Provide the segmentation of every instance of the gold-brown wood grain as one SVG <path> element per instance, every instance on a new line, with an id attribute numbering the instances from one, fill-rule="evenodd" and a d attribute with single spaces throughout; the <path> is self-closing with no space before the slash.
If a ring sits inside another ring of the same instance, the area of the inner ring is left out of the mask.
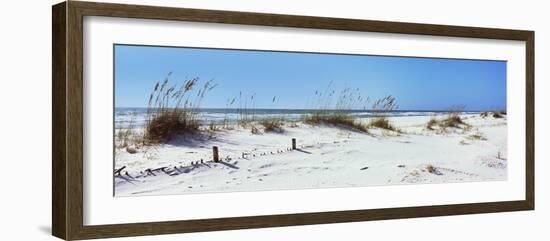
<path id="1" fill-rule="evenodd" d="M 163 234 L 239 229 L 348 222 L 468 214 L 528 210 L 534 209 L 534 32 L 530 31 L 456 26 L 347 19 L 240 12 L 204 10 L 148 6 L 69 1 L 52 6 L 52 102 L 53 106 L 52 119 L 52 232 L 54 236 L 68 240 Z M 219 23 L 340 30 L 475 38 L 490 39 L 517 40 L 526 42 L 526 157 L 526 191 L 524 200 L 514 200 L 499 202 L 411 207 L 292 214 L 177 221 L 89 226 L 83 225 L 83 54 L 83 16 L 100 16 Z"/>

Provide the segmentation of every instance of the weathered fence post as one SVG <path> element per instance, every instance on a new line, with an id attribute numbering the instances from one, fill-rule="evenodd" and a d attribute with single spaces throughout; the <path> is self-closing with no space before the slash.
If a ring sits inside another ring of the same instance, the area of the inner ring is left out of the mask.
<path id="1" fill-rule="evenodd" d="M 219 162 L 219 161 L 218 147 L 217 146 L 213 146 L 213 161 L 215 162 Z"/>
<path id="2" fill-rule="evenodd" d="M 294 138 L 292 138 L 292 150 L 296 150 L 296 139 Z"/>

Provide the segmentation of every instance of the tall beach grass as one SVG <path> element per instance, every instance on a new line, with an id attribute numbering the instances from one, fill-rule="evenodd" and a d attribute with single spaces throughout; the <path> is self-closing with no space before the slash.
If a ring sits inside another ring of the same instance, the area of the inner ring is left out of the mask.
<path id="1" fill-rule="evenodd" d="M 178 135 L 185 135 L 192 134 L 198 131 L 201 124 L 198 111 L 206 94 L 216 87 L 212 80 L 207 81 L 199 87 L 199 78 L 194 78 L 188 79 L 179 84 L 171 84 L 169 80 L 171 73 L 169 73 L 165 79 L 156 83 L 153 88 L 152 92 L 150 93 L 147 108 L 147 119 L 145 124 L 144 139 L 150 143 L 161 143 L 169 141 Z"/>
<path id="2" fill-rule="evenodd" d="M 315 110 L 303 116 L 304 123 L 312 125 L 319 125 L 321 124 L 330 125 L 352 129 L 362 132 L 368 132 L 370 128 L 380 128 L 390 130 L 397 130 L 397 128 L 393 127 L 387 118 L 387 113 L 397 108 L 395 102 L 395 98 L 390 95 L 372 102 L 368 96 L 364 96 L 358 88 L 346 88 L 338 92 L 331 89 L 332 81 L 324 91 L 316 91 L 314 100 Z M 353 110 L 361 109 L 373 111 L 376 115 L 369 123 L 364 123 L 352 114 Z"/>
<path id="3" fill-rule="evenodd" d="M 426 129 L 431 130 L 435 130 L 437 129 L 441 131 L 445 131 L 451 128 L 468 130 L 472 126 L 468 124 L 462 119 L 461 114 L 464 112 L 465 106 L 454 106 L 449 108 L 445 117 L 441 119 L 438 119 L 434 117 L 429 120 L 426 125 Z"/>

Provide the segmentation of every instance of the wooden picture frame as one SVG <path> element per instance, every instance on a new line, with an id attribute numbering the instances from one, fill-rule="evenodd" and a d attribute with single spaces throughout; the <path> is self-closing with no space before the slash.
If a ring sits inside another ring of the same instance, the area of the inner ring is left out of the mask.
<path id="1" fill-rule="evenodd" d="M 68 240 L 195 232 L 319 224 L 439 216 L 529 210 L 534 210 L 534 50 L 534 32 L 530 31 L 393 22 L 255 13 L 205 10 L 72 1 L 68 1 L 53 6 L 52 27 L 52 56 L 53 106 L 52 189 L 52 231 L 54 236 Z M 526 43 L 525 55 L 526 67 L 526 114 L 525 199 L 509 201 L 482 203 L 392 208 L 292 214 L 159 222 L 87 226 L 83 224 L 83 74 L 83 16 L 103 16 L 119 18 L 132 18 L 270 26 L 407 34 L 522 41 Z"/>

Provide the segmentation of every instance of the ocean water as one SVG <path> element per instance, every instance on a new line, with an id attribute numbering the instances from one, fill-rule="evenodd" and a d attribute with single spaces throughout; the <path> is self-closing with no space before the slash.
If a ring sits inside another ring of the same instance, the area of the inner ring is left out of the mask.
<path id="1" fill-rule="evenodd" d="M 319 110 L 303 109 L 248 109 L 245 111 L 237 109 L 209 108 L 198 109 L 199 119 L 203 121 L 206 124 L 213 122 L 217 124 L 223 123 L 224 119 L 228 123 L 236 123 L 245 113 L 248 118 L 253 118 L 257 120 L 268 117 L 283 117 L 288 120 L 298 120 L 305 114 L 314 112 Z M 114 111 L 114 120 L 115 128 L 127 128 L 131 126 L 134 128 L 141 128 L 145 125 L 147 118 L 147 108 L 129 108 L 117 107 Z M 411 116 L 428 116 L 445 113 L 446 111 L 405 110 L 404 110 L 396 110 L 385 114 L 390 117 Z M 346 112 L 359 118 L 370 118 L 380 114 L 373 111 L 363 110 L 350 110 Z M 467 114 L 473 114 L 479 112 L 463 112 Z"/>

